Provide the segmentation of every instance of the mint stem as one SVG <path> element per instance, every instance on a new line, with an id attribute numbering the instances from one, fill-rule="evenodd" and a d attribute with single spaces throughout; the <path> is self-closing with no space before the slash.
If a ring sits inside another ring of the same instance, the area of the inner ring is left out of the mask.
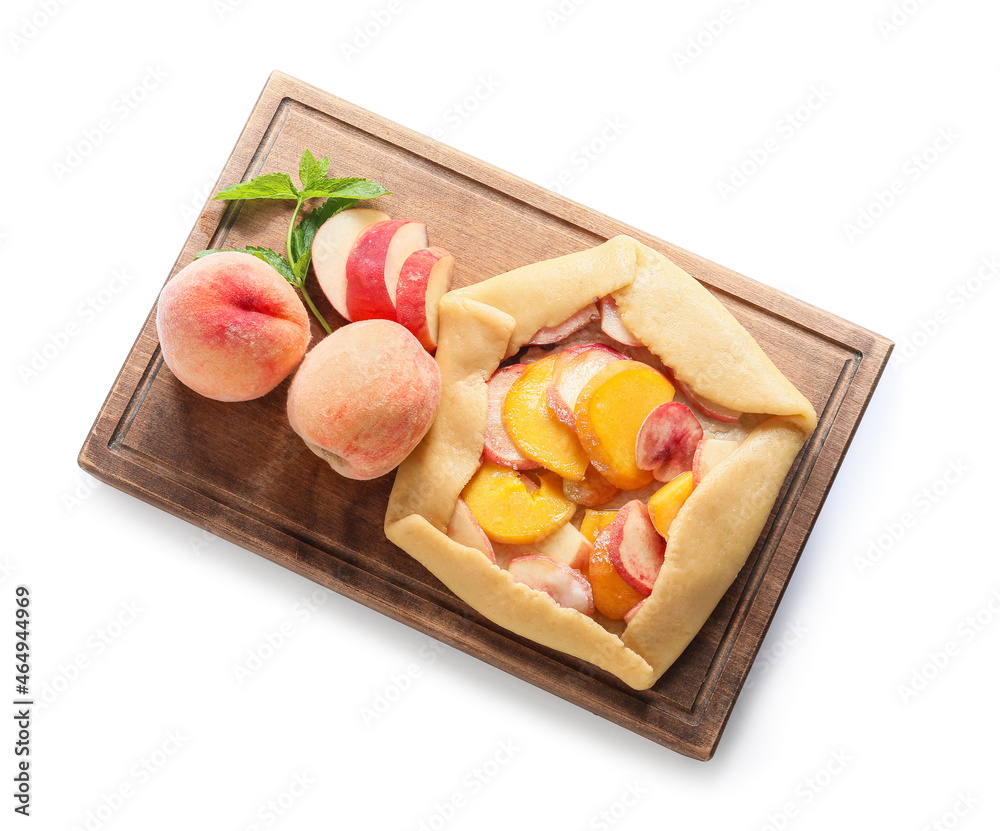
<path id="1" fill-rule="evenodd" d="M 315 306 L 305 286 L 308 268 L 299 280 L 294 281 L 293 285 L 299 290 L 304 300 L 327 334 L 333 333 L 331 327 Z M 286 236 L 286 254 L 294 274 L 296 262 L 292 255 L 292 236 L 298 216 L 305 200 L 299 196 Z"/>
<path id="2" fill-rule="evenodd" d="M 328 334 L 332 333 L 332 329 L 324 318 L 317 309 L 307 291 L 303 281 L 303 284 L 297 286 L 301 293 L 304 300 L 309 308 L 318 320 L 325 331 Z"/>
<path id="3" fill-rule="evenodd" d="M 290 264 L 294 265 L 294 260 L 292 256 L 292 237 L 298 215 L 304 202 L 303 198 L 299 196 L 289 226 L 286 236 L 286 252 Z"/>
<path id="4" fill-rule="evenodd" d="M 214 198 L 228 200 L 261 199 L 297 200 L 286 235 L 286 253 L 284 257 L 274 250 L 254 246 L 238 249 L 257 256 L 281 273 L 294 288 L 298 289 L 305 303 L 327 334 L 332 333 L 332 328 L 316 308 L 305 286 L 311 259 L 311 244 L 320 225 L 334 214 L 353 205 L 361 199 L 371 199 L 390 192 L 372 180 L 352 178 L 339 179 L 327 177 L 329 157 L 317 161 L 309 149 L 305 149 L 300 160 L 299 175 L 302 190 L 297 189 L 288 173 L 268 173 L 255 176 L 251 180 L 223 188 Z M 310 198 L 323 198 L 327 200 L 302 221 L 303 228 L 296 228 L 304 203 Z M 306 248 L 297 252 L 298 257 L 293 257 L 293 240 L 298 240 L 297 248 Z M 214 252 L 207 249 L 196 256 L 203 256 Z"/>

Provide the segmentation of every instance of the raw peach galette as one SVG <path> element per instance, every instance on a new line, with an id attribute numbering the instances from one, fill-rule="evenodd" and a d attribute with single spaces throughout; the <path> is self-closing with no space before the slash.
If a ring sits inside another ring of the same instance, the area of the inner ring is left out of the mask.
<path id="1" fill-rule="evenodd" d="M 793 460 L 817 422 L 814 409 L 772 363 L 749 334 L 707 290 L 669 259 L 631 238 L 622 235 L 591 249 L 529 265 L 444 295 L 440 303 L 437 359 L 443 379 L 440 406 L 430 432 L 398 469 L 386 516 L 386 536 L 425 566 L 462 599 L 495 623 L 541 644 L 591 662 L 640 690 L 652 686 L 690 643 L 739 572 L 759 536 Z"/>

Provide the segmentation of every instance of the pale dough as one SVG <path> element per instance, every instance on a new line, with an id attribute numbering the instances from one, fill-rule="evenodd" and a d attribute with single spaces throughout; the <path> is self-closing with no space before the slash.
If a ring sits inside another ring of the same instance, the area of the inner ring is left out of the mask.
<path id="1" fill-rule="evenodd" d="M 442 395 L 438 414 L 426 438 L 398 469 L 385 520 L 386 537 L 420 562 L 460 598 L 495 623 L 536 642 L 593 663 L 637 689 L 650 688 L 690 643 L 734 580 L 755 545 L 794 458 L 817 424 L 814 408 L 770 361 L 758 344 L 710 292 L 670 260 L 630 237 L 619 236 L 591 249 L 526 266 L 444 295 L 440 304 L 438 361 L 442 374 Z M 649 598 L 619 637 L 579 611 L 559 607 L 548 596 L 519 583 L 480 552 L 451 541 L 444 532 L 460 494 L 480 464 L 484 440 L 488 380 L 503 359 L 514 355 L 542 327 L 555 325 L 606 294 L 613 294 L 626 327 L 700 396 L 736 411 L 765 415 L 734 452 L 701 481 L 672 524 L 664 564 Z"/>

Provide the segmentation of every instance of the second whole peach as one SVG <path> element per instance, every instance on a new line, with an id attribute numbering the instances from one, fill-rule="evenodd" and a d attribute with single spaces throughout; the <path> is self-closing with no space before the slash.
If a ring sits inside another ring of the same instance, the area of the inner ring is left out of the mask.
<path id="1" fill-rule="evenodd" d="M 292 380 L 287 401 L 287 414 L 290 425 L 310 449 L 344 477 L 360 480 L 374 479 L 393 470 L 416 446 L 431 427 L 440 400 L 441 378 L 439 367 L 413 334 L 394 321 L 375 319 L 347 324 L 322 340 L 307 354 Z"/>

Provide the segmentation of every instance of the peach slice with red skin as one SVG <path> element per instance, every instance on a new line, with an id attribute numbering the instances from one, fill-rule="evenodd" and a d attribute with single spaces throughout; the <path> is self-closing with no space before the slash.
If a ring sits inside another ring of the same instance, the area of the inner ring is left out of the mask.
<path id="1" fill-rule="evenodd" d="M 605 366 L 617 360 L 625 359 L 624 354 L 602 344 L 584 344 L 563 350 L 557 357 L 553 369 L 553 379 L 546 392 L 549 405 L 559 420 L 575 428 L 575 406 L 580 393 L 590 379 Z"/>
<path id="2" fill-rule="evenodd" d="M 632 500 L 620 509 L 615 519 L 601 534 L 609 536 L 606 545 L 610 560 L 620 577 L 632 588 L 642 596 L 649 596 L 664 560 L 665 541 L 653 524 L 646 506 L 641 500 Z"/>
<path id="3" fill-rule="evenodd" d="M 434 353 L 437 345 L 438 323 L 438 309 L 441 298 L 451 287 L 455 258 L 442 248 L 432 247 L 414 251 L 404 262 L 401 268 L 396 288 L 395 304 L 397 321 L 411 331 L 429 353 Z"/>
<path id="4" fill-rule="evenodd" d="M 539 552 L 551 558 L 564 563 L 570 567 L 582 572 L 586 568 L 592 549 L 592 541 L 588 540 L 572 523 L 567 523 L 550 535 L 547 539 L 542 541 L 543 551 Z"/>
<path id="5" fill-rule="evenodd" d="M 587 539 L 575 526 L 572 522 L 567 522 L 539 541 L 531 543 L 514 545 L 507 544 L 495 550 L 498 563 L 502 566 L 516 558 L 533 554 L 540 554 L 563 563 L 580 571 L 585 571 L 592 548 L 592 541 Z"/>
<path id="6" fill-rule="evenodd" d="M 637 614 L 645 602 L 646 598 L 643 598 L 631 609 L 625 614 L 624 619 L 625 623 L 629 623 L 633 617 Z"/>
<path id="7" fill-rule="evenodd" d="M 604 333 L 622 345 L 634 347 L 639 347 L 644 345 L 641 340 L 635 337 L 624 324 L 620 316 L 617 303 L 612 295 L 608 295 L 600 299 L 600 306 L 601 328 Z"/>
<path id="8" fill-rule="evenodd" d="M 517 470 L 530 470 L 540 468 L 540 463 L 525 456 L 511 439 L 503 422 L 502 416 L 504 400 L 509 389 L 527 368 L 528 364 L 516 364 L 496 370 L 487 384 L 487 419 L 484 441 L 484 454 L 486 458 L 499 465 Z"/>
<path id="9" fill-rule="evenodd" d="M 623 490 L 635 490 L 653 482 L 653 474 L 636 465 L 636 440 L 643 422 L 652 410 L 672 400 L 674 389 L 666 378 L 647 364 L 630 360 L 611 362 L 593 376 L 581 392 L 575 408 L 576 433 L 592 464 L 610 483 Z"/>
<path id="10" fill-rule="evenodd" d="M 703 435 L 703 428 L 691 409 L 681 403 L 671 401 L 655 408 L 645 419 L 636 437 L 636 464 L 640 469 L 652 471 L 656 480 L 667 483 L 685 471 L 691 470 L 694 454 Z"/>
<path id="11" fill-rule="evenodd" d="M 515 580 L 547 595 L 559 605 L 565 608 L 575 609 L 589 616 L 593 615 L 595 610 L 592 587 L 584 575 L 579 571 L 561 562 L 542 555 L 528 555 L 511 560 L 509 572 Z"/>
<path id="12" fill-rule="evenodd" d="M 560 421 L 549 406 L 546 391 L 551 382 L 553 369 L 557 356 L 553 355 L 530 364 L 511 386 L 503 400 L 502 420 L 508 434 L 521 453 L 564 478 L 576 481 L 583 480 L 589 461 L 586 453 L 572 428 Z"/>
<path id="13" fill-rule="evenodd" d="M 492 563 L 496 564 L 496 557 L 492 544 L 474 516 L 465 501 L 460 498 L 457 502 L 455 510 L 446 529 L 446 533 L 453 541 L 482 552 Z"/>
<path id="14" fill-rule="evenodd" d="M 390 219 L 389 215 L 381 211 L 367 208 L 355 208 L 339 212 L 322 224 L 315 236 L 311 250 L 311 261 L 320 286 L 335 310 L 348 321 L 352 320 L 348 313 L 347 302 L 347 261 L 356 241 L 366 228 Z"/>
<path id="15" fill-rule="evenodd" d="M 544 327 L 536 332 L 530 340 L 528 345 L 548 345 L 558 343 L 570 335 L 583 328 L 592 322 L 599 319 L 600 314 L 595 302 L 585 307 L 557 325 L 550 327 Z"/>
<path id="16" fill-rule="evenodd" d="M 695 488 L 695 479 L 692 471 L 685 471 L 656 491 L 649 499 L 647 505 L 649 515 L 653 525 L 663 538 L 667 538 L 671 524 L 685 502 Z"/>
<path id="17" fill-rule="evenodd" d="M 485 460 L 460 495 L 491 542 L 521 544 L 536 542 L 548 536 L 571 519 L 576 509 L 575 504 L 563 498 L 560 478 L 550 472 L 540 473 L 538 486 L 526 475 Z"/>
<path id="18" fill-rule="evenodd" d="M 707 400 L 698 395 L 685 383 L 676 377 L 672 370 L 668 367 L 665 368 L 667 377 L 682 395 L 689 400 L 696 409 L 706 417 L 725 423 L 734 423 L 740 420 L 742 413 Z"/>
<path id="19" fill-rule="evenodd" d="M 563 491 L 565 496 L 576 504 L 587 507 L 596 507 L 607 503 L 619 493 L 619 489 L 604 478 L 592 465 L 588 465 L 583 481 L 577 482 L 570 480 L 563 480 Z"/>
<path id="20" fill-rule="evenodd" d="M 403 264 L 413 252 L 427 248 L 426 223 L 404 220 L 386 220 L 365 228 L 354 243 L 346 263 L 347 284 L 346 291 L 347 310 L 352 321 L 378 318 L 396 321 L 396 289 Z"/>

